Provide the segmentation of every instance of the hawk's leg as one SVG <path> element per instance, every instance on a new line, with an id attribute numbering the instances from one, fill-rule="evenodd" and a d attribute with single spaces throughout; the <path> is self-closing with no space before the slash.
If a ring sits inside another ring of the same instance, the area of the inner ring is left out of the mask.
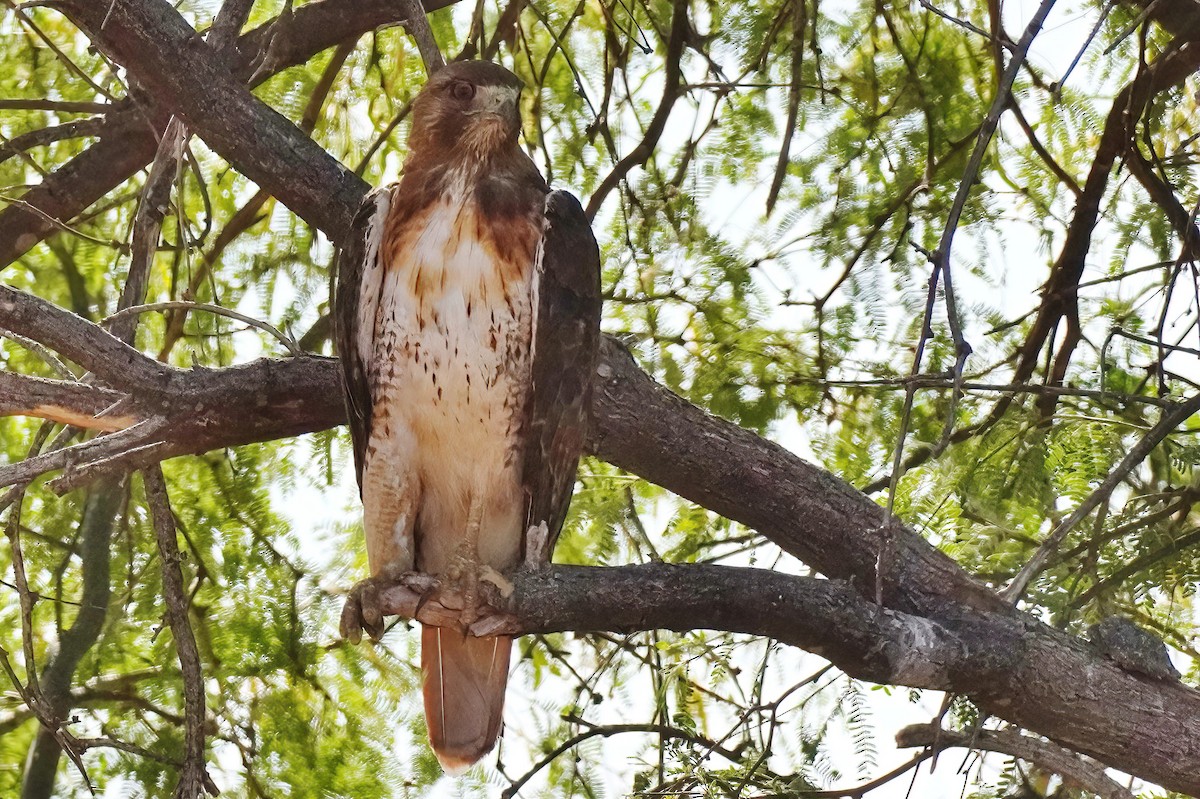
<path id="1" fill-rule="evenodd" d="M 360 641 L 363 629 L 374 639 L 378 640 L 384 631 L 380 592 L 404 578 L 414 576 L 414 526 L 418 501 L 419 487 L 412 465 L 402 457 L 406 448 L 414 443 L 399 432 L 368 451 L 363 477 L 364 527 L 367 552 L 372 576 L 358 583 L 351 589 L 344 606 L 339 627 L 342 636 L 353 643 Z"/>
<path id="2" fill-rule="evenodd" d="M 483 512 L 483 499 L 478 492 L 473 492 L 470 501 L 464 539 L 447 573 L 450 582 L 461 591 L 463 598 L 462 625 L 465 630 L 481 617 L 495 612 L 492 601 L 512 594 L 513 586 L 507 579 L 492 567 L 481 562 L 478 544 Z M 485 596 L 490 586 L 490 593 L 500 596 Z"/>

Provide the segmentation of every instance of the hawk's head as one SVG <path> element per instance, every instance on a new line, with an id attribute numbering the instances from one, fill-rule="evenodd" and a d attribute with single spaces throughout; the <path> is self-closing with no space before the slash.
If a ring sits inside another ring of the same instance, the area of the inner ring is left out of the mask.
<path id="1" fill-rule="evenodd" d="M 499 65 L 483 61 L 468 61 L 449 64 L 434 74 L 413 101 L 413 124 L 409 139 L 410 154 L 415 157 L 440 159 L 455 154 L 470 154 L 478 158 L 516 147 L 520 126 L 518 99 L 523 84 L 515 75 Z"/>

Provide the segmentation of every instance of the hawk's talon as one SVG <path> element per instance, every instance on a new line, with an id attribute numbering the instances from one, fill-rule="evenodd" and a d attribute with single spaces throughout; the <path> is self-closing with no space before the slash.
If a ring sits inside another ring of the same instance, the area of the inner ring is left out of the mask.
<path id="1" fill-rule="evenodd" d="M 379 640 L 385 631 L 384 614 L 381 599 L 381 591 L 400 583 L 407 585 L 410 581 L 421 584 L 412 578 L 424 576 L 413 573 L 386 568 L 376 575 L 360 581 L 351 588 L 342 611 L 339 627 L 341 636 L 353 644 L 360 643 L 364 629 L 373 640 Z M 425 598 L 423 594 L 422 604 Z"/>
<path id="2" fill-rule="evenodd" d="M 440 579 L 426 575 L 415 573 L 408 578 L 402 581 L 408 588 L 418 594 L 419 596 L 413 615 L 414 619 L 419 617 L 422 609 L 432 600 L 436 601 L 442 587 Z"/>
<path id="3" fill-rule="evenodd" d="M 341 614 L 339 627 L 341 636 L 353 644 L 358 644 L 361 640 L 364 629 L 375 641 L 379 639 L 383 634 L 382 615 L 378 605 L 378 588 L 368 580 L 356 585 L 348 595 Z"/>

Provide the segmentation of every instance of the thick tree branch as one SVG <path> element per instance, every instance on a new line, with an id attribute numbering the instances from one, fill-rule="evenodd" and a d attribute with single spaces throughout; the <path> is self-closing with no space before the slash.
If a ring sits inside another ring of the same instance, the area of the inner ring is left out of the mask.
<path id="1" fill-rule="evenodd" d="M 30 416 L 95 430 L 110 431 L 122 429 L 136 423 L 137 418 L 129 415 L 101 415 L 116 404 L 126 395 L 103 387 L 70 381 L 51 380 L 20 375 L 0 370 L 0 416 Z"/>
<path id="2" fill-rule="evenodd" d="M 1031 729 L 1058 727 L 1053 737 L 1074 750 L 1095 755 L 1108 764 L 1131 773 L 1145 772 L 1147 757 L 1158 763 L 1154 779 L 1167 787 L 1194 795 L 1200 792 L 1200 693 L 1177 682 L 1158 682 L 1131 676 L 1081 641 L 1030 619 L 976 612 L 914 616 L 878 606 L 847 583 L 784 574 L 773 571 L 700 564 L 655 564 L 611 568 L 560 566 L 515 575 L 515 590 L 506 609 L 514 615 L 489 617 L 477 623 L 477 632 L 514 634 L 571 631 L 628 632 L 653 629 L 690 630 L 698 627 L 764 636 L 820 654 L 853 677 L 874 682 L 967 694 L 985 710 Z M 1072 757 L 1055 746 L 1023 737 L 1021 751 L 1009 751 L 1015 742 L 993 736 L 996 749 L 1043 763 L 1064 775 L 1092 775 L 1105 796 L 1127 796 L 1098 779 L 1103 770 Z M 387 611 L 411 617 L 421 602 L 421 594 L 399 586 L 380 593 Z M 423 603 L 418 619 L 443 622 L 435 603 Z M 1121 741 L 1118 750 L 1097 751 L 1099 738 Z M 1151 735 L 1149 729 L 1171 729 L 1172 735 Z"/>
<path id="3" fill-rule="evenodd" d="M 312 139 L 295 137 L 296 127 L 283 116 L 254 98 L 247 87 L 233 76 L 195 30 L 169 4 L 158 2 L 93 3 L 88 0 L 66 0 L 56 5 L 108 55 L 123 65 L 136 64 L 139 83 L 157 97 L 172 97 L 172 110 L 202 135 L 208 145 L 227 158 L 236 153 L 242 156 L 236 165 L 241 172 L 280 198 L 309 223 L 326 230 L 346 227 L 364 189 L 361 179 L 323 152 Z M 209 117 L 221 118 L 222 124 L 203 127 L 197 122 Z M 262 149 L 244 150 L 245 142 L 256 142 Z M 301 179 L 298 184 L 290 180 L 288 172 Z M 326 157 L 312 157 L 315 151 Z"/>
<path id="4" fill-rule="evenodd" d="M 906 527 L 896 524 L 885 597 L 892 607 L 881 608 L 866 598 L 873 579 L 873 544 L 880 532 L 883 510 L 837 478 L 742 429 L 689 405 L 641 372 L 620 345 L 606 339 L 597 373 L 594 444 L 598 455 L 758 530 L 824 573 L 849 582 L 807 580 L 770 572 L 712 572 L 701 566 L 659 566 L 595 573 L 553 570 L 545 575 L 520 576 L 514 607 L 526 630 L 713 627 L 769 636 L 817 651 L 857 677 L 967 693 L 988 711 L 1151 780 L 1183 790 L 1200 790 L 1187 775 L 1200 774 L 1200 731 L 1177 734 L 1200 724 L 1200 694 L 1177 684 L 1151 682 L 1119 670 L 1085 644 L 1015 612 Z M 224 370 L 179 370 L 178 394 L 160 394 L 149 411 L 166 420 L 153 436 L 162 448 L 116 459 L 120 469 L 139 467 L 164 457 L 322 429 L 343 421 L 336 362 L 324 357 L 266 360 Z M 91 324 L 60 309 L 58 322 L 77 327 Z M 612 592 L 613 602 L 596 602 L 601 591 Z"/>
<path id="5" fill-rule="evenodd" d="M 159 133 L 168 117 L 126 100 L 112 105 L 97 133 L 100 140 L 47 177 L 43 182 L 22 195 L 22 203 L 0 211 L 0 268 L 12 262 L 58 228 L 52 220 L 66 223 L 135 174 L 153 158 Z M 269 22 L 239 37 L 228 72 L 235 81 L 246 82 L 255 74 L 255 60 L 269 42 L 273 48 L 271 68 L 256 76 L 259 82 L 284 69 L 306 62 L 318 52 L 374 29 L 400 23 L 407 13 L 403 0 L 317 0 L 298 7 L 288 19 Z M 429 11 L 448 6 L 455 0 L 429 0 L 422 5 Z"/>
<path id="6" fill-rule="evenodd" d="M 83 367 L 113 385 L 122 386 L 137 385 L 138 389 L 149 390 L 153 384 L 162 388 L 178 370 L 156 362 L 81 317 L 34 296 L 0 284 L 0 329 L 19 335 L 48 346 L 63 357 Z"/>

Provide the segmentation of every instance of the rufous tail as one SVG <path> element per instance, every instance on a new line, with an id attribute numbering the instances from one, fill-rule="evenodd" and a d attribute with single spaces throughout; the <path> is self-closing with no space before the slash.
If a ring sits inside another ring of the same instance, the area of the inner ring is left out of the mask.
<path id="1" fill-rule="evenodd" d="M 507 637 L 474 638 L 455 629 L 423 625 L 421 651 L 425 713 L 431 745 L 440 763 L 449 774 L 460 773 L 480 759 L 493 748 L 499 735 L 513 638 Z"/>

